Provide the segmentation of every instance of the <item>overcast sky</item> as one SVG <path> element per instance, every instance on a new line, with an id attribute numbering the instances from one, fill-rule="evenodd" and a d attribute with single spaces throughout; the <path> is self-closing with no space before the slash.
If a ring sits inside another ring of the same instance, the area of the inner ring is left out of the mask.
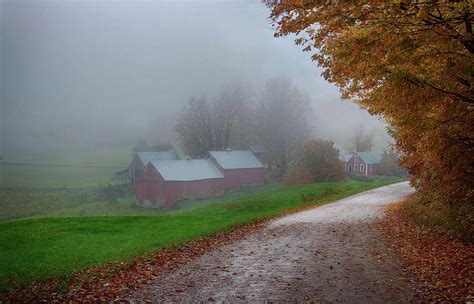
<path id="1" fill-rule="evenodd" d="M 338 89 L 321 78 L 320 71 L 310 59 L 310 55 L 293 44 L 292 38 L 274 38 L 268 16 L 269 10 L 258 0 L 240 1 L 109 1 L 61 0 L 56 1 L 36 0 L 0 0 L 1 72 L 0 84 L 3 118 L 3 145 L 17 146 L 21 149 L 46 143 L 54 144 L 55 139 L 70 133 L 72 137 L 98 140 L 106 144 L 144 137 L 152 142 L 171 140 L 176 117 L 183 105 L 191 95 L 214 95 L 220 86 L 234 82 L 244 82 L 258 92 L 267 79 L 274 76 L 285 76 L 293 79 L 294 83 L 312 97 L 314 110 L 315 134 L 341 143 L 351 135 L 351 130 L 356 123 L 363 122 L 376 133 L 379 142 L 386 142 L 384 125 L 348 101 L 340 102 Z"/>

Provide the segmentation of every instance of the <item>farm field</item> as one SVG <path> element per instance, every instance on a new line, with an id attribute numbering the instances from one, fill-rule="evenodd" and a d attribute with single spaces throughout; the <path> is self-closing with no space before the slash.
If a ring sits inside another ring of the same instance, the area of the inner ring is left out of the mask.
<path id="1" fill-rule="evenodd" d="M 102 185 L 114 184 L 119 182 L 113 179 L 115 172 L 127 168 L 127 165 L 121 166 L 74 166 L 52 165 L 19 164 L 5 163 L 0 163 L 0 186 L 7 187 L 47 188 L 68 188 L 91 187 Z"/>
<path id="2" fill-rule="evenodd" d="M 73 217 L 96 216 L 152 216 L 167 212 L 173 212 L 177 209 L 188 209 L 200 206 L 222 202 L 243 197 L 273 190 L 282 186 L 275 184 L 228 193 L 220 197 L 208 199 L 190 200 L 177 203 L 176 208 L 171 210 L 167 210 L 156 208 L 137 208 L 135 202 L 135 197 L 132 193 L 127 193 L 127 189 L 113 186 L 99 187 L 73 188 L 50 188 L 42 189 L 9 187 L 0 187 L 0 200 L 2 204 L 0 211 L 0 222 L 27 218 L 50 217 Z M 117 190 L 125 193 L 116 194 Z"/>
<path id="3" fill-rule="evenodd" d="M 67 188 L 96 187 L 102 185 L 115 184 L 120 182 L 113 178 L 116 172 L 127 168 L 130 162 L 130 147 L 114 146 L 98 146 L 86 151 L 79 149 L 65 150 L 56 146 L 55 153 L 36 153 L 31 155 L 24 151 L 12 155 L 0 162 L 0 186 L 5 187 L 50 188 Z"/>
<path id="4" fill-rule="evenodd" d="M 9 161 L 22 161 L 38 163 L 80 164 L 89 165 L 97 165 L 120 166 L 128 165 L 131 159 L 131 146 L 129 145 L 116 146 L 104 145 L 96 145 L 87 150 L 74 144 L 63 146 L 54 141 L 43 143 L 49 147 L 48 151 L 31 150 L 23 149 L 6 154 L 4 160 Z"/>
<path id="5" fill-rule="evenodd" d="M 264 218 L 272 217 L 292 209 L 327 202 L 390 183 L 396 180 L 377 180 L 369 182 L 352 181 L 288 186 L 284 185 L 270 185 L 242 193 L 232 193 L 217 199 L 190 202 L 181 204 L 181 208 L 164 212 L 158 209 L 149 209 L 143 210 L 132 207 L 131 197 L 127 196 L 117 199 L 116 206 L 107 202 L 90 209 L 84 208 L 90 203 L 84 203 L 80 208 L 81 202 L 93 202 L 96 198 L 92 189 L 62 190 L 55 199 L 53 191 L 39 190 L 29 194 L 39 202 L 32 209 L 42 205 L 40 201 L 52 201 L 52 207 L 36 214 L 15 215 L 18 217 L 50 216 L 59 218 L 43 218 L 16 220 L 0 223 L 0 290 L 23 286 L 33 281 L 72 273 L 81 269 L 110 261 L 129 259 L 134 256 L 173 245 L 178 245 L 200 236 L 207 236 Z M 79 217 L 63 218 L 58 216 L 77 216 L 80 210 L 89 210 L 90 214 L 104 212 L 108 215 L 128 214 L 128 216 Z M 2 189 L 2 198 L 15 196 L 13 189 Z M 66 209 L 76 210 L 68 213 Z M 16 195 L 28 195 L 26 192 Z"/>

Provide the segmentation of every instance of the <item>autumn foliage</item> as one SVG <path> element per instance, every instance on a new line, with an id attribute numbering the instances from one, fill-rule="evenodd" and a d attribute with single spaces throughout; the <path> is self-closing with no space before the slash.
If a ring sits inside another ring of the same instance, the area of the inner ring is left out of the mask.
<path id="1" fill-rule="evenodd" d="M 383 117 L 390 126 L 398 148 L 403 154 L 401 161 L 408 169 L 412 177 L 412 182 L 425 197 L 453 204 L 474 202 L 473 177 L 474 157 L 473 68 L 474 64 L 473 8 L 472 1 L 374 1 L 287 0 L 268 3 L 272 8 L 271 17 L 276 27 L 276 36 L 284 36 L 293 33 L 297 35 L 296 44 L 303 46 L 305 51 L 314 53 L 312 57 L 324 70 L 323 77 L 340 87 L 343 98 L 352 100 L 364 107 L 372 114 Z"/>
<path id="2" fill-rule="evenodd" d="M 285 178 L 285 182 L 290 184 L 301 183 L 322 182 L 339 181 L 345 179 L 345 172 L 343 163 L 338 159 L 339 151 L 334 146 L 332 142 L 325 140 L 320 139 L 307 141 L 301 148 L 296 151 L 289 171 Z"/>
<path id="3" fill-rule="evenodd" d="M 429 225 L 412 220 L 418 206 L 408 202 L 404 203 L 390 206 L 387 212 L 387 217 L 378 225 L 384 233 L 392 242 L 399 253 L 404 267 L 404 274 L 412 279 L 417 287 L 417 291 L 427 302 L 438 303 L 467 303 L 474 299 L 474 244 L 462 242 L 455 235 L 437 226 L 435 220 Z M 450 220 L 444 219 L 442 226 Z"/>

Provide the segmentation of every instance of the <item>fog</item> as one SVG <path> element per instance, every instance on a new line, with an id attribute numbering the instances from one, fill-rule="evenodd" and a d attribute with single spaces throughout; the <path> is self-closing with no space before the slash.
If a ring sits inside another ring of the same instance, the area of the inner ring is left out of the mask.
<path id="1" fill-rule="evenodd" d="M 65 151 L 103 145 L 131 146 L 142 138 L 152 143 L 176 142 L 175 122 L 183 106 L 191 96 L 214 95 L 222 85 L 236 82 L 243 83 L 253 92 L 258 92 L 270 77 L 283 76 L 290 78 L 296 86 L 311 96 L 313 110 L 313 136 L 331 139 L 343 147 L 348 145 L 354 125 L 360 123 L 375 134 L 377 148 L 383 148 L 389 139 L 385 131 L 385 125 L 348 101 L 341 101 L 338 89 L 320 77 L 321 70 L 310 60 L 310 54 L 302 52 L 292 41 L 293 37 L 275 39 L 268 17 L 270 11 L 259 1 L 92 1 L 0 0 L 0 100 L 0 149 L 4 159 L 36 159 L 35 155 L 44 155 L 58 150 Z"/>

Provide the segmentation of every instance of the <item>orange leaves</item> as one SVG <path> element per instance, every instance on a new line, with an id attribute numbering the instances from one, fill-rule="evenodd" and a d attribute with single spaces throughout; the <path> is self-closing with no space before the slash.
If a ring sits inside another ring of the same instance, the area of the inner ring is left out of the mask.
<path id="1" fill-rule="evenodd" d="M 393 204 L 387 211 L 387 216 L 380 226 L 384 233 L 394 244 L 400 253 L 402 262 L 405 267 L 406 274 L 412 277 L 418 292 L 428 301 L 440 302 L 444 301 L 453 302 L 465 302 L 474 300 L 474 245 L 463 243 L 448 235 L 414 223 L 409 217 L 410 209 Z"/>
<path id="2" fill-rule="evenodd" d="M 337 181 L 345 178 L 345 172 L 343 163 L 338 159 L 339 153 L 331 141 L 319 139 L 317 140 L 311 140 L 306 142 L 303 147 L 296 151 L 293 156 L 294 160 L 291 165 L 289 174 L 284 177 L 284 182 L 292 184 L 330 181 Z"/>
<path id="3" fill-rule="evenodd" d="M 432 1 L 401 1 L 397 3 L 382 1 L 311 1 L 302 6 L 293 5 L 293 1 L 289 0 L 274 5 L 271 17 L 276 24 L 277 37 L 293 33 L 302 33 L 309 38 L 297 40 L 307 52 L 309 44 L 315 53 L 312 57 L 323 69 L 324 78 L 340 87 L 343 98 L 353 100 L 368 110 L 371 114 L 383 116 L 390 125 L 398 148 L 403 154 L 402 162 L 414 177 L 413 182 L 422 193 L 429 193 L 437 199 L 451 204 L 474 201 L 474 93 L 473 89 L 474 41 L 472 30 L 474 5 L 471 0 L 457 3 Z"/>
<path id="4" fill-rule="evenodd" d="M 147 255 L 135 257 L 127 262 L 112 262 L 102 266 L 88 269 L 63 278 L 52 279 L 34 284 L 27 289 L 11 291 L 8 295 L 1 295 L 0 300 L 7 302 L 38 302 L 42 301 L 53 302 L 110 302 L 123 299 L 134 291 L 151 282 L 158 273 L 175 268 L 217 247 L 232 243 L 242 238 L 250 232 L 262 226 L 262 221 L 238 228 L 226 233 L 221 233 L 213 237 L 196 239 L 180 247 L 164 249 Z"/>

